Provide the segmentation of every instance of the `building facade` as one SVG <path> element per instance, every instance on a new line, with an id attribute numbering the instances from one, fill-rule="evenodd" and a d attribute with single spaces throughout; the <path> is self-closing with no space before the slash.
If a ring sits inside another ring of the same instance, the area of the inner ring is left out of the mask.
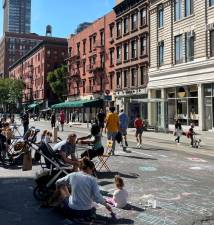
<path id="1" fill-rule="evenodd" d="M 113 8 L 116 14 L 115 29 L 115 63 L 115 96 L 117 109 L 124 108 L 130 119 L 130 126 L 133 126 L 133 121 L 138 113 L 146 120 L 148 116 L 147 111 L 147 89 L 148 77 L 149 55 L 149 30 L 148 1 L 144 0 L 132 0 L 134 1 L 124 0 Z"/>
<path id="2" fill-rule="evenodd" d="M 41 42 L 35 47 L 25 55 L 13 64 L 9 69 L 9 77 L 16 79 L 22 79 L 25 84 L 25 88 L 23 94 L 23 99 L 22 103 L 27 104 L 34 103 L 32 102 L 43 103 L 42 107 L 46 108 L 55 103 L 57 99 L 52 92 L 47 82 L 47 78 L 48 72 L 51 72 L 62 64 L 65 64 L 65 60 L 67 57 L 67 39 L 61 38 L 56 38 L 46 37 L 46 39 Z"/>
<path id="3" fill-rule="evenodd" d="M 68 83 L 68 101 L 72 101 L 82 99 L 104 99 L 111 101 L 114 88 L 114 67 L 115 63 L 114 58 L 115 51 L 114 46 L 114 28 L 115 15 L 113 11 L 100 18 L 86 28 L 81 32 L 75 35 L 71 35 L 68 41 L 68 49 L 69 54 L 68 63 L 68 70 L 69 74 Z"/>
<path id="4" fill-rule="evenodd" d="M 31 25 L 31 0 L 3 0 L 3 11 L 4 15 L 3 22 L 3 33 L 7 32 L 20 33 L 30 33 Z"/>
<path id="5" fill-rule="evenodd" d="M 36 34 L 22 34 L 6 32 L 0 41 L 0 77 L 7 77 L 8 75 L 8 70 L 9 66 L 10 66 L 23 56 L 45 38 L 45 36 L 40 36 Z"/>
<path id="6" fill-rule="evenodd" d="M 151 0 L 150 13 L 150 23 L 151 51 L 149 75 L 149 99 L 160 99 L 155 104 L 149 103 L 149 122 L 159 127 L 173 129 L 173 124 L 176 119 L 180 119 L 184 127 L 193 123 L 201 130 L 211 130 L 214 126 L 214 0 L 200 0 L 196 1 L 190 0 L 178 0 L 174 1 L 168 0 Z"/>

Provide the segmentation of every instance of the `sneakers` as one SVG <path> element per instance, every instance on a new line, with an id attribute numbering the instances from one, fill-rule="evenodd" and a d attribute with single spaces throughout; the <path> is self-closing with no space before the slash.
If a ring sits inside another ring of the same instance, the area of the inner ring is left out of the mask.
<path id="1" fill-rule="evenodd" d="M 137 143 L 136 147 L 139 148 L 140 147 L 140 143 Z"/>

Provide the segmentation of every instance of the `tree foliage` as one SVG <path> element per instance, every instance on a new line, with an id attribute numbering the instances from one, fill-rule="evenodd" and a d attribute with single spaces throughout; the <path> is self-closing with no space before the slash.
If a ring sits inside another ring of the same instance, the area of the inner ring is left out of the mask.
<path id="1" fill-rule="evenodd" d="M 93 23 L 87 22 L 82 22 L 84 23 L 80 23 L 77 27 L 75 31 L 76 34 L 82 31 L 92 24 Z"/>
<path id="2" fill-rule="evenodd" d="M 0 79 L 0 103 L 3 104 L 16 104 L 22 97 L 23 90 L 24 86 L 24 82 L 22 80 L 18 80 L 7 78 L 5 79 Z"/>
<path id="3" fill-rule="evenodd" d="M 66 81 L 67 73 L 67 67 L 66 65 L 62 65 L 62 66 L 58 68 L 53 71 L 48 73 L 47 79 L 48 83 L 50 86 L 53 93 L 62 101 L 67 92 L 67 85 Z"/>

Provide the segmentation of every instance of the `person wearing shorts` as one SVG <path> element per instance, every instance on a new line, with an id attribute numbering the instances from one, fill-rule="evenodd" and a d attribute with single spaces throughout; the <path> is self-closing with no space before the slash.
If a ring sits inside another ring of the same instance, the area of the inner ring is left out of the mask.
<path id="1" fill-rule="evenodd" d="M 125 146 L 127 147 L 128 146 L 127 137 L 128 120 L 128 117 L 125 113 L 123 109 L 121 109 L 119 116 L 119 130 L 121 133 L 123 137 L 125 142 Z"/>
<path id="2" fill-rule="evenodd" d="M 142 141 L 143 125 L 143 121 L 140 116 L 141 115 L 137 115 L 137 116 L 134 122 L 134 126 L 136 129 L 136 133 L 137 147 L 140 148 L 142 147 Z"/>

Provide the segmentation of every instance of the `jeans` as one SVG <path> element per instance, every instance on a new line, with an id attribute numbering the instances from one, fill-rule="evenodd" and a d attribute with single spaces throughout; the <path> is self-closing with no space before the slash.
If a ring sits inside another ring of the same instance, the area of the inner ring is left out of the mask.
<path id="1" fill-rule="evenodd" d="M 29 128 L 29 124 L 23 124 L 24 131 L 24 135 L 23 136 L 25 135 Z"/>
<path id="2" fill-rule="evenodd" d="M 117 132 L 107 132 L 107 136 L 108 140 L 112 140 L 113 141 L 112 148 L 113 154 L 115 151 L 115 138 L 117 134 Z"/>

